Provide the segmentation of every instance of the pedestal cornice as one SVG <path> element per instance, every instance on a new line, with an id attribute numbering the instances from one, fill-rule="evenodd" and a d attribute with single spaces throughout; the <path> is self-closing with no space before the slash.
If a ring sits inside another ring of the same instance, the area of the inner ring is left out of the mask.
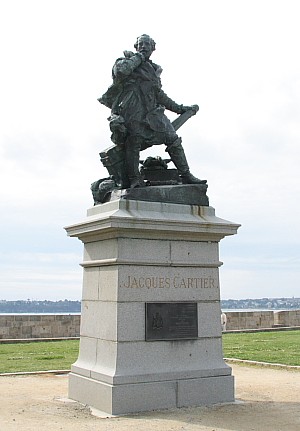
<path id="1" fill-rule="evenodd" d="M 86 242 L 115 237 L 146 238 L 150 236 L 154 239 L 165 239 L 199 241 L 219 241 L 226 236 L 236 234 L 240 225 L 217 217 L 213 207 L 152 202 L 124 200 L 117 200 L 92 207 L 87 212 L 87 218 L 80 223 L 73 224 L 65 228 L 69 236 L 74 237 L 78 237 L 81 241 Z"/>

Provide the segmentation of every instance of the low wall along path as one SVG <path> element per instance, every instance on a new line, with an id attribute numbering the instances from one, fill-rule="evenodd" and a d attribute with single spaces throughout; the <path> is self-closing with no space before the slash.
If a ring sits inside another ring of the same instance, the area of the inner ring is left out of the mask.
<path id="1" fill-rule="evenodd" d="M 68 315 L 10 315 L 0 315 L 0 339 L 55 338 L 59 338 L 80 337 L 80 314 Z M 282 327 L 296 327 L 300 326 L 300 310 L 288 310 L 286 311 L 265 311 L 239 312 L 231 311 L 226 313 L 226 330 L 263 329 Z"/>

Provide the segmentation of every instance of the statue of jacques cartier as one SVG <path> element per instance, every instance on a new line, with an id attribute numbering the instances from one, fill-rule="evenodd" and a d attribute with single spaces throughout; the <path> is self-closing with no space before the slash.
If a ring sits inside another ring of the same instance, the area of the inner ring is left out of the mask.
<path id="1" fill-rule="evenodd" d="M 125 164 L 125 177 L 121 175 L 121 188 L 130 188 L 145 186 L 139 170 L 139 163 L 140 151 L 155 145 L 166 144 L 166 151 L 177 168 L 182 184 L 205 184 L 207 180 L 200 180 L 191 174 L 182 145 L 182 139 L 177 135 L 173 125 L 164 113 L 165 108 L 180 115 L 188 111 L 188 118 L 199 110 L 197 105 L 187 106 L 179 105 L 166 95 L 162 89 L 160 77 L 163 68 L 149 60 L 151 55 L 155 49 L 155 42 L 148 35 L 144 34 L 137 38 L 135 45 L 136 53 L 129 51 L 124 51 L 124 57 L 117 59 L 112 69 L 113 83 L 104 95 L 97 100 L 112 110 L 108 119 L 110 123 L 111 141 L 124 152 Z"/>

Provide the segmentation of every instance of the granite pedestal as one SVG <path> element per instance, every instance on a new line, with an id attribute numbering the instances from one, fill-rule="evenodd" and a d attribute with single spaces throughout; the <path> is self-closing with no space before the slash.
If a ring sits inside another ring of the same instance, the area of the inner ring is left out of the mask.
<path id="1" fill-rule="evenodd" d="M 95 206 L 88 210 L 87 218 L 81 222 L 66 228 L 68 235 L 79 238 L 84 244 L 82 313 L 79 357 L 73 366 L 69 378 L 69 397 L 108 414 L 117 415 L 150 410 L 230 402 L 234 401 L 234 380 L 230 368 L 223 361 L 220 315 L 219 257 L 218 242 L 226 236 L 235 234 L 239 225 L 216 217 L 213 207 L 121 199 Z M 153 303 L 187 303 L 196 304 L 197 322 L 197 336 L 184 339 L 170 339 L 148 340 L 146 332 L 146 305 Z"/>

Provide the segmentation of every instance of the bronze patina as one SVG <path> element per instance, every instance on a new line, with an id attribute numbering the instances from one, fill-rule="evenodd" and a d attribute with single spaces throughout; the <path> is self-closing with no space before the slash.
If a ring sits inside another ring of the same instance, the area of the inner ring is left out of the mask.
<path id="1" fill-rule="evenodd" d="M 100 153 L 101 161 L 108 171 L 110 177 L 91 184 L 95 202 L 104 198 L 98 194 L 99 189 L 108 190 L 113 186 L 113 181 L 116 188 L 123 189 L 142 187 L 148 185 L 169 184 L 206 184 L 206 180 L 200 180 L 191 174 L 182 144 L 182 139 L 175 133 L 187 119 L 196 114 L 199 109 L 197 105 L 186 106 L 175 102 L 162 90 L 161 77 L 162 68 L 149 59 L 155 49 L 155 41 L 149 36 L 145 34 L 138 37 L 134 47 L 137 52 L 124 51 L 124 55 L 116 60 L 113 66 L 112 73 L 113 82 L 109 89 L 97 100 L 110 109 L 111 113 L 108 119 L 111 132 L 111 139 L 114 145 L 106 150 Z M 140 160 L 140 152 L 152 146 L 162 144 L 166 146 L 165 150 L 176 167 L 176 174 L 167 170 L 167 163 L 157 170 L 157 163 L 150 160 L 143 163 L 142 169 L 139 168 Z M 172 123 L 165 114 L 165 109 L 181 115 Z M 156 178 L 153 178 L 153 170 L 144 168 L 148 165 L 154 167 Z M 147 181 L 147 172 L 152 177 L 151 181 Z"/>

